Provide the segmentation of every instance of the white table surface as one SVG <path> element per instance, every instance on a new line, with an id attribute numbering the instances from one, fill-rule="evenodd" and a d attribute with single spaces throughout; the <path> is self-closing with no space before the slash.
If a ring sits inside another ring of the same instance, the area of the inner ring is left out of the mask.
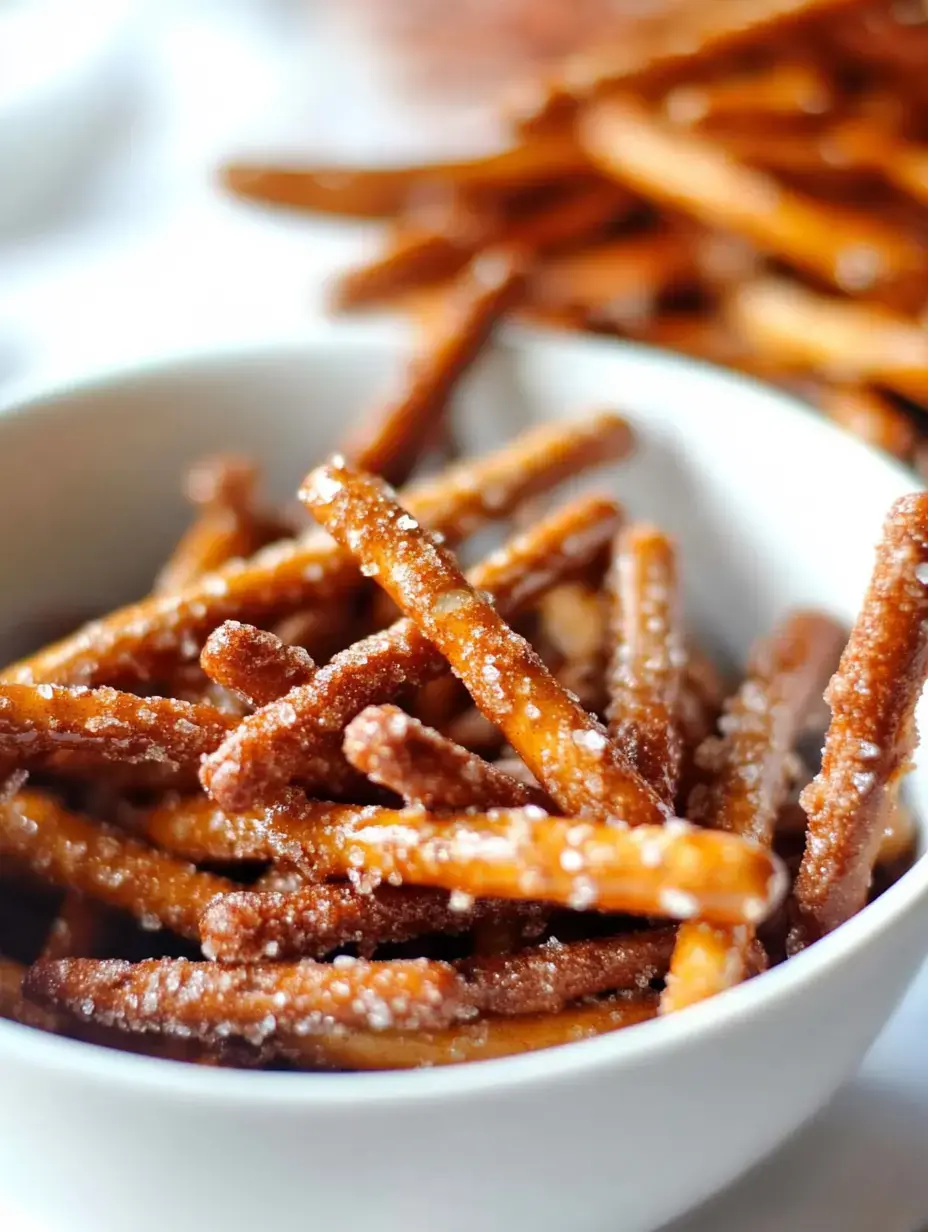
<path id="1" fill-rule="evenodd" d="M 264 213 L 225 199 L 212 185 L 209 172 L 225 154 L 268 144 L 311 152 L 386 148 L 408 129 L 379 111 L 373 122 L 360 83 L 347 107 L 343 63 L 322 55 L 311 73 L 305 71 L 312 39 L 296 40 L 310 5 L 292 0 L 154 0 L 140 6 L 139 31 L 126 99 L 79 175 L 71 177 L 48 206 L 0 232 L 0 389 L 55 372 L 230 335 L 288 325 L 320 310 L 324 277 L 377 238 L 374 229 Z M 928 967 L 855 1076 L 813 1126 L 712 1205 L 674 1225 L 675 1232 L 916 1232 L 928 1223 Z M 0 1226 L 8 1232 L 25 1232 L 26 1225 L 5 1209 L 0 1194 Z M 337 63 L 339 93 L 332 94 L 332 65 Z"/>

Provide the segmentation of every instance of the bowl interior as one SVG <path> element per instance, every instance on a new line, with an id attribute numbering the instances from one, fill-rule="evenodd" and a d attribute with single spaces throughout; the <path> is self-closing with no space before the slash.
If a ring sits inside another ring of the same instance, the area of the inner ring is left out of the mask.
<path id="1" fill-rule="evenodd" d="M 467 449 L 482 451 L 500 444 L 530 422 L 573 417 L 604 407 L 619 408 L 633 423 L 640 443 L 633 459 L 595 481 L 621 498 L 632 515 L 654 519 L 679 539 L 688 615 L 698 637 L 723 662 L 741 663 L 753 638 L 793 605 L 821 606 L 849 624 L 861 601 L 883 517 L 891 502 L 914 485 L 911 476 L 783 396 L 743 379 L 656 351 L 589 339 L 512 331 L 469 377 L 456 406 L 458 433 Z M 216 450 L 246 450 L 265 464 L 269 495 L 290 499 L 307 469 L 341 441 L 345 427 L 397 381 L 403 356 L 403 333 L 374 323 L 351 328 L 319 327 L 314 334 L 145 364 L 23 396 L 0 413 L 0 658 L 5 661 L 42 639 L 49 629 L 142 595 L 188 518 L 179 483 L 187 463 Z M 928 817 L 928 773 L 916 769 L 906 786 L 918 817 Z"/>

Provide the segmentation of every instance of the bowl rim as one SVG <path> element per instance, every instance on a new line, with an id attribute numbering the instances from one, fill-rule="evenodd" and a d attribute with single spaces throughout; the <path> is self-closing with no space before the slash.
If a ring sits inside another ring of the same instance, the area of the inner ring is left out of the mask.
<path id="1" fill-rule="evenodd" d="M 0 1019 L 0 1057 L 42 1069 L 46 1075 L 67 1074 L 158 1099 L 194 1098 L 216 1106 L 237 1105 L 338 1108 L 478 1097 L 483 1092 L 569 1082 L 601 1068 L 631 1065 L 644 1056 L 677 1050 L 766 1012 L 770 1003 L 799 994 L 831 967 L 853 962 L 855 951 L 899 923 L 928 898 L 928 850 L 923 850 L 910 869 L 863 911 L 787 963 L 675 1015 L 554 1048 L 470 1064 L 409 1071 L 342 1073 L 244 1071 L 198 1066 L 142 1056 L 64 1038 Z M 331 350 L 396 349 L 410 332 L 400 323 L 376 319 L 352 325 L 326 322 L 296 331 L 237 337 L 130 358 L 90 370 L 53 371 L 10 387 L 0 398 L 0 435 L 7 420 L 58 412 L 58 402 L 164 377 L 181 380 L 220 372 L 231 363 L 274 365 Z M 583 355 L 611 355 L 620 367 L 692 383 L 690 392 L 710 394 L 723 385 L 752 402 L 751 416 L 787 424 L 839 469 L 841 452 L 858 453 L 858 462 L 880 470 L 902 490 L 919 488 L 918 480 L 902 466 L 826 421 L 797 398 L 750 378 L 676 353 L 614 339 L 517 326 L 501 330 L 500 345 L 517 352 L 544 346 L 562 350 L 570 363 L 582 362 Z M 925 845 L 928 822 L 919 824 Z"/>

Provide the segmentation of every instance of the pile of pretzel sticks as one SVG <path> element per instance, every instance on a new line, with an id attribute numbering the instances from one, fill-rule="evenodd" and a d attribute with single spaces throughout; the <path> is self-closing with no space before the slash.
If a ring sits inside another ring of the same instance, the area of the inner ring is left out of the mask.
<path id="1" fill-rule="evenodd" d="M 383 305 L 411 312 L 423 329 L 425 350 L 487 277 L 495 288 L 484 308 L 489 317 L 513 311 L 525 319 L 641 340 L 732 367 L 798 393 L 839 424 L 925 472 L 928 390 L 928 75 L 928 12 L 919 0 L 657 0 L 637 22 L 625 15 L 621 38 L 569 58 L 558 71 L 507 102 L 508 147 L 479 160 L 394 168 L 229 164 L 223 178 L 234 192 L 260 202 L 354 217 L 390 219 L 389 235 L 380 254 L 338 279 L 332 305 L 344 310 Z"/>
<path id="2" fill-rule="evenodd" d="M 928 667 L 928 495 L 914 494 L 891 509 L 864 608 L 842 655 L 844 632 L 820 612 L 792 612 L 754 647 L 742 681 L 729 697 L 683 623 L 676 547 L 657 527 L 634 522 L 612 498 L 581 494 L 545 513 L 538 498 L 590 466 L 620 462 L 634 446 L 631 427 L 615 413 L 533 429 L 499 452 L 409 481 L 463 362 L 446 352 L 443 365 L 412 363 L 403 397 L 376 410 L 340 454 L 308 475 L 299 496 L 319 526 L 280 539 L 284 519 L 257 500 L 253 465 L 223 457 L 196 467 L 187 486 L 198 511 L 147 597 L 86 626 L 0 673 L 0 1015 L 78 1038 L 202 1064 L 338 1069 L 418 1067 L 497 1057 L 590 1037 L 680 1009 L 748 979 L 838 926 L 912 862 L 914 833 L 895 792 L 914 745 L 913 713 Z M 806 730 L 821 743 L 817 701 L 838 659 L 823 764 L 815 777 L 797 754 Z M 505 543 L 464 573 L 451 549 L 492 522 L 510 522 Z"/>

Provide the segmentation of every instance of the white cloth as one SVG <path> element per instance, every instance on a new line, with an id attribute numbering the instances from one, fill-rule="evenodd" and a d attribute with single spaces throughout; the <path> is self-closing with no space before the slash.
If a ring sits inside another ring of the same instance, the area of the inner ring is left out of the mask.
<path id="1" fill-rule="evenodd" d="M 133 88 L 82 172 L 63 185 L 50 205 L 0 234 L 0 389 L 69 368 L 246 331 L 259 320 L 263 330 L 292 323 L 320 310 L 322 280 L 375 236 L 372 229 L 249 209 L 224 197 L 215 187 L 212 170 L 229 153 L 270 143 L 327 152 L 409 149 L 409 130 L 398 117 L 371 106 L 360 77 L 351 85 L 343 59 L 321 53 L 311 34 L 319 15 L 306 0 L 153 0 L 142 10 L 132 72 Z M 928 1221 L 928 968 L 856 1076 L 809 1129 L 730 1192 L 674 1226 L 674 1232 L 914 1232 Z M 3 1205 L 0 1194 L 0 1227 L 19 1232 Z"/>

